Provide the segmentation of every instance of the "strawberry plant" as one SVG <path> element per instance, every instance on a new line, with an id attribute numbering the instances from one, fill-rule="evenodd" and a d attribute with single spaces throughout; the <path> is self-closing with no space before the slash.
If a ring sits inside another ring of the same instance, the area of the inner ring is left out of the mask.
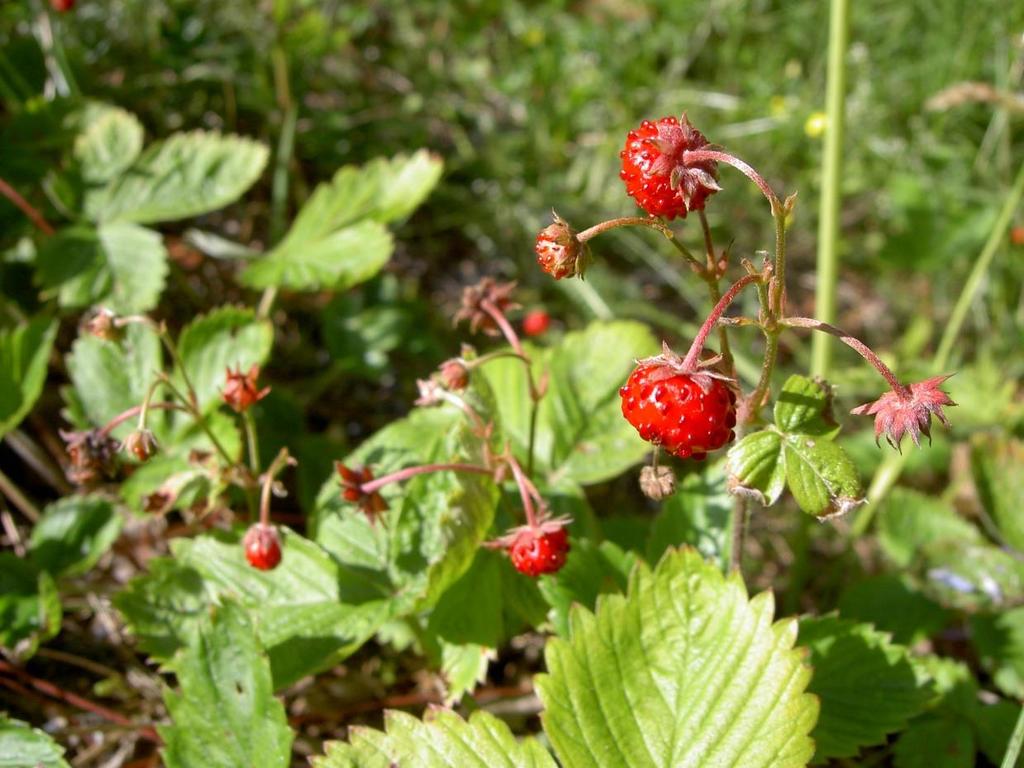
<path id="1" fill-rule="evenodd" d="M 0 161 L 4 232 L 0 333 L 0 520 L 10 551 L 0 552 L 0 689 L 25 701 L 1 700 L 0 765 L 125 765 L 371 768 L 397 766 L 934 766 L 1016 765 L 1024 735 L 1024 532 L 1019 519 L 1021 443 L 1016 435 L 972 428 L 984 406 L 964 401 L 946 351 L 928 371 L 905 368 L 833 322 L 804 315 L 806 284 L 794 279 L 790 241 L 804 224 L 800 204 L 738 153 L 742 137 L 717 145 L 713 121 L 697 129 L 686 115 L 649 120 L 622 133 L 620 215 L 579 228 L 558 214 L 533 238 L 536 269 L 518 284 L 497 270 L 445 271 L 457 294 L 420 300 L 397 275 L 421 268 L 407 222 L 445 180 L 443 157 L 426 149 L 362 158 L 307 182 L 293 153 L 300 106 L 289 93 L 285 49 L 275 48 L 281 114 L 275 142 L 214 130 L 181 130 L 153 138 L 129 109 L 69 94 L 13 106 L 7 136 L 37 133 L 45 169 Z M 705 295 L 696 325 L 667 307 L 647 307 L 658 325 L 607 315 L 583 323 L 529 287 L 586 292 L 626 232 L 665 252 L 673 277 Z M 859 367 L 834 386 L 796 352 L 811 333 L 856 352 Z M 733 188 L 750 182 L 743 214 L 756 222 L 726 233 L 711 218 Z M 946 494 L 925 482 L 895 484 L 906 463 L 933 468 L 944 461 L 959 472 Z M 990 242 L 1003 242 L 1024 189 L 1022 172 L 992 229 Z M 1017 390 L 996 384 L 989 399 L 1006 415 Z M 45 35 L 42 55 L 58 75 L 68 66 Z M 61 665 L 76 667 L 85 681 L 60 678 Z M 958 439 L 956 462 L 945 458 L 950 432 Z M 956 488 L 969 488 L 974 520 Z M 985 379 L 973 363 L 961 376 Z"/>

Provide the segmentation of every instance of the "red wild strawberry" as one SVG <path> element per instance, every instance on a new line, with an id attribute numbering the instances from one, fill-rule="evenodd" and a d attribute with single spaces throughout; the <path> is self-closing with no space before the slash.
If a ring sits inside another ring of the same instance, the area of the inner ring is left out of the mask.
<path id="1" fill-rule="evenodd" d="M 519 572 L 532 577 L 559 571 L 564 565 L 570 546 L 565 528 L 559 527 L 549 532 L 543 530 L 523 527 L 510 545 L 508 550 L 511 562 Z"/>
<path id="2" fill-rule="evenodd" d="M 1011 228 L 1010 234 L 1010 238 L 1012 245 L 1019 246 L 1024 245 L 1024 226 L 1015 226 Z"/>
<path id="3" fill-rule="evenodd" d="M 282 558 L 282 552 L 278 534 L 274 526 L 258 523 L 249 528 L 243 539 L 243 546 L 246 558 L 250 565 L 260 570 L 272 570 L 279 564 Z"/>
<path id="4" fill-rule="evenodd" d="M 73 9 L 75 5 L 75 0 L 50 0 L 51 6 L 53 10 L 59 13 L 64 13 Z"/>
<path id="5" fill-rule="evenodd" d="M 706 160 L 686 162 L 685 152 L 709 147 L 704 135 L 691 126 L 685 114 L 680 121 L 673 117 L 665 117 L 655 122 L 644 120 L 638 128 L 629 132 L 624 149 L 619 153 L 622 163 L 621 178 L 625 181 L 627 192 L 649 215 L 669 218 L 685 217 L 690 210 L 704 209 L 706 198 L 720 189 L 717 180 L 717 162 Z"/>
<path id="6" fill-rule="evenodd" d="M 637 429 L 641 437 L 681 458 L 705 459 L 707 452 L 719 449 L 733 440 L 736 421 L 736 395 L 722 379 L 705 371 L 683 372 L 663 355 L 640 362 L 619 392 L 623 416 Z"/>
<path id="7" fill-rule="evenodd" d="M 523 331 L 526 336 L 539 336 L 545 333 L 548 329 L 550 322 L 550 316 L 543 310 L 534 310 L 527 313 L 523 320 Z"/>

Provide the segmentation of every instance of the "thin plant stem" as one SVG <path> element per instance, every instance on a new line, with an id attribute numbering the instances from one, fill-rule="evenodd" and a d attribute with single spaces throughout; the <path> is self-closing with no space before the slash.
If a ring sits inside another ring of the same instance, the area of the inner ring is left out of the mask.
<path id="1" fill-rule="evenodd" d="M 196 405 L 189 400 L 165 375 L 164 383 L 172 394 L 180 400 L 209 439 L 217 452 L 230 467 L 236 464 L 215 434 L 209 426 L 205 417 Z M 155 404 L 151 407 L 155 407 L 159 404 Z"/>
<path id="2" fill-rule="evenodd" d="M 715 251 L 712 235 L 705 211 L 702 209 L 698 211 L 703 233 L 707 257 L 706 278 L 709 295 L 713 305 L 717 304 L 721 298 L 721 294 L 719 286 L 719 273 L 717 269 L 717 255 Z M 727 327 L 720 324 L 718 330 L 720 351 L 728 375 L 736 378 L 735 367 L 729 341 Z"/>
<path id="3" fill-rule="evenodd" d="M 527 479 L 522 469 L 510 451 L 508 454 L 508 464 L 511 469 L 519 490 L 525 513 L 528 525 L 532 528 L 537 527 L 538 523 L 531 492 L 532 486 Z"/>
<path id="4" fill-rule="evenodd" d="M 40 511 L 22 492 L 14 482 L 0 469 L 0 492 L 32 522 L 34 523 L 38 521 L 40 516 Z"/>
<path id="5" fill-rule="evenodd" d="M 1024 164 L 1022 164 L 980 254 L 964 284 L 947 324 L 931 366 L 932 373 L 938 375 L 947 367 L 955 341 L 958 337 L 967 313 L 981 287 L 982 281 L 1003 241 L 1010 221 L 1024 194 Z M 879 502 L 885 497 L 898 480 L 909 457 L 910 453 L 892 453 L 883 461 L 874 474 L 866 495 L 868 502 L 859 512 L 851 528 L 851 536 L 856 537 L 863 535 L 870 526 Z"/>
<path id="6" fill-rule="evenodd" d="M 671 237 L 671 231 L 661 219 L 650 217 L 622 217 L 601 222 L 578 233 L 575 237 L 579 242 L 583 243 L 605 232 L 618 228 L 630 226 L 643 226 L 655 229 L 664 234 Z"/>
<path id="7" fill-rule="evenodd" d="M 681 160 L 685 164 L 709 160 L 724 163 L 738 170 L 745 175 L 757 186 L 770 204 L 773 215 L 781 215 L 783 207 L 778 197 L 764 178 L 751 166 L 744 161 L 726 152 L 716 150 L 699 149 L 685 151 Z"/>
<path id="8" fill-rule="evenodd" d="M 825 138 L 819 211 L 818 243 L 816 277 L 816 316 L 825 323 L 833 323 L 836 318 L 836 290 L 838 273 L 840 228 L 839 219 L 841 200 L 842 156 L 845 116 L 846 69 L 845 64 L 848 41 L 849 0 L 831 0 L 827 76 L 826 101 L 827 126 Z M 812 344 L 811 370 L 813 375 L 827 377 L 831 361 L 831 346 L 824 337 L 814 337 Z"/>
<path id="9" fill-rule="evenodd" d="M 42 233 L 48 236 L 52 236 L 55 232 L 54 228 L 50 225 L 39 211 L 29 203 L 11 186 L 4 179 L 0 178 L 0 193 L 19 209 Z"/>
<path id="10" fill-rule="evenodd" d="M 741 572 L 742 568 L 742 556 L 744 548 L 747 522 L 747 499 L 737 496 L 734 500 L 731 521 L 729 570 Z"/>
<path id="11" fill-rule="evenodd" d="M 432 464 L 411 466 L 361 484 L 358 489 L 364 494 L 369 495 L 390 484 L 404 481 L 419 475 L 444 471 L 463 472 L 493 476 L 493 470 L 483 466 L 464 463 L 438 463 Z"/>
<path id="12" fill-rule="evenodd" d="M 259 511 L 259 521 L 262 526 L 270 526 L 270 501 L 276 476 L 288 466 L 294 466 L 297 462 L 289 453 L 287 448 L 282 448 L 269 466 L 267 471 L 262 477 L 262 484 Z"/>
<path id="13" fill-rule="evenodd" d="M 122 424 L 142 414 L 146 409 L 161 410 L 174 410 L 192 414 L 192 410 L 188 404 L 180 404 L 163 402 L 155 403 L 149 403 L 147 407 L 145 401 L 143 404 L 132 407 L 114 417 L 99 430 L 100 434 L 107 436 L 111 434 L 114 430 Z M 164 380 L 158 383 L 165 384 Z"/>
<path id="14" fill-rule="evenodd" d="M 1017 762 L 1018 757 L 1024 744 L 1024 707 L 1021 707 L 1017 720 L 1001 764 L 1001 768 L 1014 768 Z"/>
<path id="15" fill-rule="evenodd" d="M 245 429 L 250 468 L 254 476 L 258 475 L 260 471 L 260 460 L 258 436 L 254 420 L 249 409 L 243 413 L 243 421 Z"/>
<path id="16" fill-rule="evenodd" d="M 752 283 L 762 280 L 762 275 L 745 275 L 735 282 L 717 303 L 701 327 L 693 341 L 689 350 L 682 363 L 683 368 L 690 369 L 695 369 L 707 338 L 723 313 L 742 290 Z"/>

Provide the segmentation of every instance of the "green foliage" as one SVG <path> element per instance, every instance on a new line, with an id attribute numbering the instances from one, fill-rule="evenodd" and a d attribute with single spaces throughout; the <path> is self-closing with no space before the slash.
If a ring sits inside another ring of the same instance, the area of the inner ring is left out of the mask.
<path id="1" fill-rule="evenodd" d="M 593 322 L 585 330 L 566 334 L 557 346 L 545 349 L 529 347 L 535 378 L 547 376 L 547 392 L 539 407 L 536 427 L 535 458 L 538 472 L 552 480 L 571 480 L 584 486 L 610 479 L 640 461 L 651 448 L 622 417 L 618 390 L 633 367 L 635 359 L 656 353 L 657 345 L 649 330 L 639 323 L 621 322 Z M 520 361 L 510 358 L 491 361 L 482 371 L 494 392 L 502 427 L 519 456 L 523 456 L 528 442 L 530 402 L 525 372 Z"/>
<path id="2" fill-rule="evenodd" d="M 689 545 L 698 550 L 705 559 L 718 563 L 724 572 L 728 567 L 731 545 L 731 518 L 734 500 L 727 489 L 724 460 L 709 465 L 705 472 L 688 474 L 678 485 L 676 492 L 665 501 L 651 526 L 645 549 L 647 562 L 657 562 L 668 548 Z"/>
<path id="3" fill-rule="evenodd" d="M 87 189 L 84 199 L 84 215 L 94 222 L 130 222 L 148 224 L 188 218 L 219 209 L 236 200 L 253 184 L 263 171 L 268 153 L 264 146 L 245 138 L 196 131 L 188 133 L 179 133 L 149 146 L 130 167 L 101 187 Z"/>
<path id="4" fill-rule="evenodd" d="M 0 437 L 16 427 L 29 412 L 41 394 L 47 371 L 47 365 L 57 331 L 57 324 L 49 318 L 41 316 L 12 328 L 0 329 Z"/>
<path id="5" fill-rule="evenodd" d="M 350 742 L 329 742 L 326 746 L 326 756 L 313 759 L 314 768 L 388 768 L 395 765 L 413 765 L 425 768 L 443 768 L 458 766 L 462 768 L 555 768 L 556 763 L 541 745 L 531 737 L 518 742 L 504 722 L 485 712 L 476 712 L 466 721 L 453 712 L 438 709 L 430 711 L 423 721 L 401 712 L 389 711 L 385 714 L 385 732 L 355 725 L 350 730 Z"/>
<path id="6" fill-rule="evenodd" d="M 320 185 L 299 212 L 290 230 L 274 249 L 252 262 L 243 274 L 243 281 L 254 287 L 279 286 L 299 290 L 330 289 L 341 291 L 368 280 L 378 273 L 390 257 L 393 249 L 392 239 L 383 224 L 405 217 L 421 204 L 440 178 L 443 165 L 439 159 L 422 150 L 410 156 L 397 156 L 389 160 L 377 159 L 363 167 L 345 166 L 337 172 L 331 182 Z"/>
<path id="7" fill-rule="evenodd" d="M 816 700 L 804 692 L 812 675 L 793 646 L 797 635 L 794 621 L 772 622 L 774 606 L 769 592 L 749 600 L 738 577 L 726 578 L 691 549 L 668 553 L 653 571 L 640 564 L 632 573 L 627 596 L 611 595 L 599 599 L 595 614 L 579 607 L 571 613 L 569 638 L 549 640 L 545 650 L 548 673 L 539 677 L 536 684 L 545 707 L 543 725 L 564 766 L 645 766 L 653 764 L 680 766 L 728 765 L 759 766 L 804 766 L 815 750 L 809 735 L 819 714 Z"/>
<path id="8" fill-rule="evenodd" d="M 61 230 L 42 244 L 37 255 L 37 277 L 45 293 L 56 296 L 61 307 L 73 309 L 100 304 L 122 314 L 145 312 L 155 307 L 163 290 L 168 271 L 166 250 L 160 235 L 152 230 L 127 222 L 111 222 L 92 227 L 84 224 Z"/>
<path id="9" fill-rule="evenodd" d="M 995 615 L 982 615 L 972 616 L 970 621 L 971 639 L 978 653 L 982 667 L 990 673 L 995 684 L 1005 695 L 1019 700 L 1024 698 L 1024 608 L 1015 608 Z"/>
<path id="10" fill-rule="evenodd" d="M 110 501 L 98 496 L 68 496 L 48 506 L 33 529 L 30 541 L 32 562 L 55 577 L 81 574 L 92 568 L 118 537 L 121 531 L 122 519 Z"/>
<path id="11" fill-rule="evenodd" d="M 20 558 L 11 552 L 0 552 L 0 647 L 17 659 L 31 658 L 41 643 L 56 635 L 59 630 L 62 613 L 59 594 L 53 577 L 30 562 Z"/>
<path id="12" fill-rule="evenodd" d="M 143 127 L 134 115 L 122 109 L 104 104 L 92 103 L 86 105 L 77 120 L 81 127 L 73 145 L 73 154 L 79 174 L 85 183 L 98 185 L 111 181 L 129 168 L 143 149 Z"/>
<path id="13" fill-rule="evenodd" d="M 907 576 L 883 574 L 857 581 L 846 587 L 840 596 L 838 605 L 840 616 L 874 625 L 878 629 L 891 634 L 894 642 L 909 646 L 931 637 L 947 625 L 952 617 L 950 613 L 921 593 Z"/>
<path id="14" fill-rule="evenodd" d="M 1021 512 L 1024 507 L 1024 442 L 1014 439 L 998 439 L 991 436 L 981 436 L 974 441 L 971 456 L 974 479 L 986 512 L 991 518 L 1005 542 L 1019 552 L 1024 551 L 1024 517 Z"/>
<path id="15" fill-rule="evenodd" d="M 820 517 L 845 514 L 862 502 L 860 483 L 856 468 L 844 450 L 833 440 L 839 432 L 831 413 L 831 395 L 828 385 L 794 374 L 787 381 L 777 399 L 774 412 L 774 423 L 765 430 L 747 435 L 729 450 L 730 487 L 736 492 L 751 496 L 767 506 L 778 500 L 784 486 L 788 486 L 797 504 L 807 513 Z"/>
<path id="16" fill-rule="evenodd" d="M 229 601 L 210 611 L 199 623 L 186 645 L 168 666 L 175 672 L 181 692 L 165 690 L 164 699 L 173 724 L 157 728 L 164 742 L 163 758 L 169 768 L 203 765 L 212 768 L 248 768 L 255 765 L 286 768 L 290 763 L 290 749 L 293 736 L 286 719 L 284 707 L 273 695 L 270 668 L 246 612 Z"/>
<path id="17" fill-rule="evenodd" d="M 810 663 L 814 671 L 808 690 L 819 697 L 821 709 L 818 722 L 812 734 L 816 745 L 815 763 L 834 758 L 856 757 L 861 748 L 885 743 L 887 735 L 905 729 L 908 720 L 922 711 L 932 695 L 926 679 L 922 679 L 912 665 L 906 648 L 890 642 L 886 635 L 866 625 L 831 617 L 807 618 L 800 620 L 799 645 L 810 649 Z"/>
<path id="18" fill-rule="evenodd" d="M 38 729 L 33 728 L 28 724 L 0 714 L 0 768 L 69 768 L 69 764 L 63 759 L 63 750 L 49 735 Z"/>
<path id="19" fill-rule="evenodd" d="M 221 400 L 220 393 L 224 386 L 227 369 L 239 369 L 245 374 L 253 364 L 263 365 L 268 358 L 273 341 L 273 329 L 269 321 L 257 319 L 253 311 L 239 307 L 223 306 L 195 319 L 182 330 L 177 342 L 182 367 L 196 394 L 200 409 L 206 411 L 214 409 Z M 175 370 L 175 376 L 181 384 L 184 380 L 182 370 Z"/>

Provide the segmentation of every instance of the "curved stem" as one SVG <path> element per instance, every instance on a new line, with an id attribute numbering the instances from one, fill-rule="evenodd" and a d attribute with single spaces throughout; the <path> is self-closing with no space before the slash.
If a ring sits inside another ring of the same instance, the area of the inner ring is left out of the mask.
<path id="1" fill-rule="evenodd" d="M 210 440 L 215 449 L 229 467 L 236 464 L 213 432 L 197 405 L 191 401 L 164 375 L 164 383 L 171 392 L 177 398 L 185 405 L 185 409 L 193 418 Z M 174 404 L 165 404 L 169 407 Z M 151 407 L 156 407 L 156 403 Z"/>
<path id="2" fill-rule="evenodd" d="M 374 479 L 359 486 L 360 491 L 364 494 L 369 495 L 390 484 L 404 481 L 418 475 L 444 471 L 463 472 L 493 476 L 494 472 L 489 468 L 477 465 L 462 463 L 438 463 L 434 464 L 412 466 Z"/>
<path id="3" fill-rule="evenodd" d="M 734 283 L 718 302 L 701 327 L 682 363 L 683 367 L 689 369 L 695 369 L 708 336 L 725 310 L 742 290 L 750 284 L 762 280 L 762 275 L 745 275 Z"/>
<path id="4" fill-rule="evenodd" d="M 191 409 L 187 406 L 174 403 L 161 402 L 159 403 L 147 403 L 145 402 L 138 406 L 134 406 L 119 414 L 98 430 L 100 435 L 107 436 L 120 425 L 150 409 L 157 410 L 173 410 L 191 413 Z M 157 383 L 162 384 L 166 382 L 161 381 Z M 140 426 L 143 422 L 140 419 Z"/>
<path id="5" fill-rule="evenodd" d="M 712 235 L 705 211 L 702 209 L 698 211 L 704 237 L 707 261 L 705 280 L 712 303 L 717 304 L 721 298 L 721 294 L 719 286 L 719 273 L 717 265 L 717 256 L 715 252 Z M 720 351 L 728 374 L 735 378 L 735 368 L 728 337 L 727 327 L 720 324 L 718 330 Z"/>
<path id="6" fill-rule="evenodd" d="M 480 308 L 484 310 L 494 321 L 512 348 L 519 356 L 525 360 L 529 359 L 525 353 L 518 335 L 508 320 L 503 311 L 489 299 L 485 299 L 480 302 Z"/>
<path id="7" fill-rule="evenodd" d="M 786 263 L 786 253 L 785 212 L 775 213 L 776 237 L 776 244 L 773 279 L 770 286 L 770 299 L 769 306 L 772 313 L 777 319 L 784 314 Z"/>
<path id="8" fill-rule="evenodd" d="M 532 498 L 531 489 L 535 491 L 523 472 L 519 464 L 509 451 L 507 458 L 507 462 L 512 471 L 519 490 L 525 513 L 528 525 L 532 528 L 537 527 L 538 523 Z"/>
<path id="9" fill-rule="evenodd" d="M 269 526 L 270 522 L 270 502 L 272 494 L 274 481 L 277 475 L 288 466 L 294 466 L 297 462 L 289 453 L 287 447 L 281 449 L 262 477 L 262 484 L 260 500 L 259 517 L 260 525 Z"/>
<path id="10" fill-rule="evenodd" d="M 895 375 L 868 346 L 855 337 L 830 324 L 810 318 L 798 317 L 791 317 L 782 319 L 781 324 L 788 327 L 807 328 L 832 335 L 856 351 L 876 369 L 888 383 L 893 391 L 902 399 L 909 399 L 911 395 L 910 390 L 900 382 Z"/>
<path id="11" fill-rule="evenodd" d="M 631 226 L 645 226 L 659 231 L 667 235 L 672 234 L 666 224 L 659 219 L 652 217 L 636 217 L 621 217 L 598 223 L 578 233 L 575 237 L 581 244 L 603 233 L 616 228 Z"/>
<path id="12" fill-rule="evenodd" d="M 761 191 L 770 204 L 773 215 L 782 212 L 783 207 L 778 198 L 765 179 L 751 165 L 728 153 L 717 150 L 699 149 L 701 150 L 688 150 L 683 153 L 682 160 L 684 164 L 709 160 L 724 163 L 733 167 L 748 177 Z"/>
<path id="13" fill-rule="evenodd" d="M 260 460 L 258 436 L 254 420 L 249 409 L 243 413 L 243 419 L 245 430 L 249 458 L 250 468 L 254 475 L 258 475 L 260 470 Z"/>
<path id="14" fill-rule="evenodd" d="M 5 197 L 24 213 L 27 218 L 45 235 L 52 236 L 55 232 L 54 228 L 48 223 L 40 212 L 30 204 L 12 187 L 7 183 L 4 179 L 0 178 L 0 193 Z"/>

